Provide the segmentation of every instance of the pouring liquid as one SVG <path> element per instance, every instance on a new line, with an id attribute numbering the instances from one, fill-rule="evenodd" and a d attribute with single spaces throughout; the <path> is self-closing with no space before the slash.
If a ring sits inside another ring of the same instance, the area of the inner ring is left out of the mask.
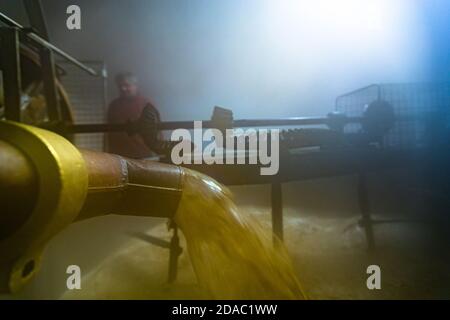
<path id="1" fill-rule="evenodd" d="M 167 273 L 168 251 L 133 237 L 82 279 L 82 290 L 67 291 L 61 298 L 67 299 L 227 299 L 305 299 L 285 246 L 280 241 L 274 245 L 271 231 L 260 223 L 255 216 L 240 213 L 233 201 L 230 191 L 211 178 L 195 171 L 184 169 L 183 194 L 174 219 L 181 231 L 181 246 L 185 249 L 179 258 L 177 280 L 173 283 L 167 283 Z M 160 223 L 148 231 L 154 236 L 168 240 L 167 227 L 164 223 Z"/>
<path id="2" fill-rule="evenodd" d="M 240 214 L 232 199 L 230 191 L 211 178 L 195 171 L 185 169 L 183 192 L 179 207 L 174 219 L 186 238 L 187 247 L 192 265 L 201 288 L 213 299 L 301 299 L 305 298 L 285 247 L 280 241 L 274 247 L 272 234 L 263 228 L 258 221 L 246 215 Z"/>

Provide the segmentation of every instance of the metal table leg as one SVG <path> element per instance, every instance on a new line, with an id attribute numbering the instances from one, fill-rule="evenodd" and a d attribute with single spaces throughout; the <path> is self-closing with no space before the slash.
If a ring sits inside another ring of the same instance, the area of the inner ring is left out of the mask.
<path id="1" fill-rule="evenodd" d="M 168 273 L 168 283 L 172 283 L 176 280 L 178 268 L 178 259 L 181 253 L 182 253 L 182 249 L 179 244 L 178 227 L 174 224 L 173 223 L 172 227 L 174 231 L 170 244 L 169 270 Z"/>
<path id="2" fill-rule="evenodd" d="M 365 173 L 361 172 L 358 175 L 358 184 L 357 189 L 358 197 L 358 201 L 361 214 L 362 217 L 360 221 L 360 225 L 364 227 L 365 231 L 368 248 L 369 251 L 373 251 L 375 248 L 375 242 L 373 228 L 373 223 L 370 212 L 370 205 L 368 196 L 367 183 L 367 178 Z"/>
<path id="3" fill-rule="evenodd" d="M 282 190 L 282 186 L 280 182 L 276 182 L 271 184 L 271 195 L 272 217 L 272 225 L 274 240 L 274 244 L 275 242 L 276 236 L 279 240 L 283 241 L 283 221 Z"/>

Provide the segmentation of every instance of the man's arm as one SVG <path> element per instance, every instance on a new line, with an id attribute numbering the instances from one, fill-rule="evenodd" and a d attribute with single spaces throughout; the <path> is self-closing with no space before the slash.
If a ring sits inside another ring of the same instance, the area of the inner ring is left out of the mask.
<path id="1" fill-rule="evenodd" d="M 155 107 L 150 103 L 147 103 L 143 109 L 140 117 L 138 121 L 138 127 L 139 127 L 138 131 L 147 146 L 148 147 L 153 150 L 157 144 L 157 142 L 161 140 L 161 133 L 157 129 L 157 125 L 160 121 L 159 113 Z"/>

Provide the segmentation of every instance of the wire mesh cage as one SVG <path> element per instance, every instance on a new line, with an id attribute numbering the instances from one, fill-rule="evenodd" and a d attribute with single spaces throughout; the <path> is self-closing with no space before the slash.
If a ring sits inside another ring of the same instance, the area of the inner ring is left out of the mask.
<path id="1" fill-rule="evenodd" d="M 106 77 L 94 77 L 72 65 L 63 61 L 58 63 L 66 73 L 61 78 L 62 83 L 69 96 L 76 124 L 103 123 L 106 121 Z M 88 134 L 76 134 L 74 143 L 78 147 L 85 148 L 99 151 L 103 151 L 104 147 L 104 133 L 90 133 Z M 106 74 L 106 68 L 104 63 L 100 61 L 83 61 L 84 64 L 96 70 L 101 70 L 103 74 Z"/>
<path id="2" fill-rule="evenodd" d="M 393 108 L 396 120 L 394 125 L 391 129 L 384 137 L 383 146 L 396 147 L 416 147 L 439 143 L 445 140 L 448 142 L 448 137 L 450 121 L 450 83 L 407 83 L 403 84 L 376 84 L 361 88 L 351 92 L 347 93 L 336 98 L 336 111 L 344 113 L 350 117 L 362 117 L 368 104 L 377 100 L 382 100 L 388 102 Z M 344 129 L 346 133 L 354 133 L 361 132 L 362 128 L 360 124 L 348 124 Z"/>

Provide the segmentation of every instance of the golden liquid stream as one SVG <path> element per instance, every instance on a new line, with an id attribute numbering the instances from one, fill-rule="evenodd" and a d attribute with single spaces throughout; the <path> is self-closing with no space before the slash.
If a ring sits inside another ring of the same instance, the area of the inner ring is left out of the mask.
<path id="1" fill-rule="evenodd" d="M 254 219 L 249 216 L 240 214 L 232 199 L 230 191 L 209 177 L 194 171 L 185 169 L 183 192 L 179 208 L 175 216 L 175 221 L 182 231 L 185 237 L 190 258 L 200 286 L 212 299 L 301 299 L 305 298 L 286 249 L 280 241 L 274 246 L 272 239 L 272 234 L 266 230 Z"/>
<path id="2" fill-rule="evenodd" d="M 260 223 L 254 215 L 240 213 L 232 199 L 231 191 L 211 178 L 195 171 L 184 169 L 183 194 L 174 220 L 182 232 L 181 245 L 188 248 L 179 258 L 177 280 L 173 283 L 167 283 L 167 270 L 168 254 L 167 249 L 152 246 L 149 252 L 149 244 L 133 237 L 111 256 L 101 263 L 85 277 L 82 283 L 82 290 L 67 291 L 61 298 L 66 299 L 82 298 L 87 299 L 299 299 L 305 298 L 285 246 L 280 241 L 274 246 L 271 230 Z M 163 224 L 158 224 L 150 233 L 155 236 L 167 239 L 167 227 Z"/>

